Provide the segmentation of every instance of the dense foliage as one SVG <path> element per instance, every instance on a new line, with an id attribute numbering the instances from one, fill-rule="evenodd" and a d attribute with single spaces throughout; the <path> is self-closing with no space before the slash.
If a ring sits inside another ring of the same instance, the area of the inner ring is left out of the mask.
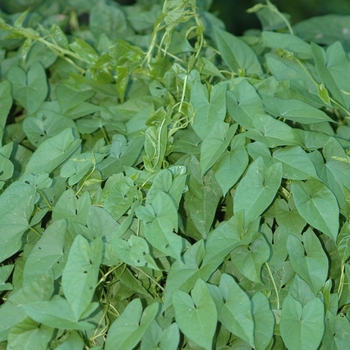
<path id="1" fill-rule="evenodd" d="M 208 11 L 211 0 L 140 0 L 133 6 L 121 6 L 107 0 L 44 1 L 31 12 L 9 14 L 1 13 L 0 30 L 0 186 L 0 349 L 46 349 L 165 350 L 188 349 L 349 349 L 350 340 L 349 306 L 350 250 L 350 106 L 349 17 L 327 15 L 294 25 L 268 1 L 249 10 L 257 14 L 263 30 L 250 30 L 241 38 L 225 32 L 222 22 Z"/>

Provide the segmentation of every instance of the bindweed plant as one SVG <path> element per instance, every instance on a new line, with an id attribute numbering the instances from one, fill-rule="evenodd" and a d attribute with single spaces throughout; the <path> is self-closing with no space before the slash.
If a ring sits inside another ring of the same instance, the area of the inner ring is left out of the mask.
<path id="1" fill-rule="evenodd" d="M 350 261 L 350 107 L 349 16 L 317 16 L 295 25 L 269 1 L 247 10 L 257 15 L 263 28 L 248 30 L 241 38 L 226 32 L 223 23 L 209 11 L 211 0 L 140 0 L 126 7 L 107 0 L 72 0 L 56 1 L 32 1 L 32 8 L 23 13 L 0 13 L 0 294 L 0 349 L 73 349 L 138 350 L 287 349 L 291 350 L 348 349 L 350 342 Z"/>

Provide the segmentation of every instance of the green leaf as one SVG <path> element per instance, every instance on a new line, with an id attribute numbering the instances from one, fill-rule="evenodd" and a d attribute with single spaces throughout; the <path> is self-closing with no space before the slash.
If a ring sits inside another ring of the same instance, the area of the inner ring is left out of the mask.
<path id="1" fill-rule="evenodd" d="M 29 349 L 46 350 L 54 332 L 54 328 L 49 327 L 44 325 L 41 325 L 27 317 L 26 319 L 19 323 L 11 329 L 8 338 L 8 349 Z"/>
<path id="2" fill-rule="evenodd" d="M 166 114 L 165 110 L 161 107 L 156 113 L 153 118 L 154 118 L 154 124 L 157 124 L 157 127 L 152 125 L 147 128 L 145 132 L 144 147 L 145 155 L 143 158 L 147 171 L 153 172 L 160 169 L 165 157 L 167 143 L 168 133 L 168 126 L 170 123 L 170 118 Z M 156 117 L 157 118 L 161 119 L 161 122 L 156 121 Z"/>
<path id="3" fill-rule="evenodd" d="M 229 124 L 223 122 L 217 121 L 214 125 L 212 129 L 204 140 L 201 146 L 200 166 L 201 170 L 201 174 L 203 175 L 214 165 L 224 152 L 227 148 L 233 137 L 238 125 L 236 124 L 229 127 Z"/>
<path id="4" fill-rule="evenodd" d="M 45 71 L 43 67 L 40 63 L 36 63 L 29 69 L 27 73 L 21 68 L 17 66 L 12 67 L 9 71 L 7 75 L 7 79 L 11 82 L 12 86 L 12 90 L 14 99 L 27 110 L 27 112 L 29 115 L 34 113 L 39 108 L 46 98 L 48 92 L 48 88 L 46 76 Z"/>
<path id="5" fill-rule="evenodd" d="M 280 148 L 276 150 L 273 154 L 274 158 L 282 163 L 283 167 L 283 177 L 287 179 L 296 180 L 306 180 L 311 177 L 319 178 L 314 165 L 311 160 L 306 153 L 301 147 L 297 146 L 295 147 L 290 147 Z"/>
<path id="6" fill-rule="evenodd" d="M 241 245 L 233 250 L 230 255 L 232 263 L 242 274 L 252 281 L 256 283 L 261 283 L 261 269 L 263 264 L 269 260 L 271 253 L 271 249 L 269 244 L 263 234 L 258 233 L 256 238 L 251 242 L 246 246 Z"/>
<path id="7" fill-rule="evenodd" d="M 64 341 L 61 345 L 56 348 L 58 350 L 71 350 L 69 349 L 83 350 L 84 346 L 84 343 L 82 339 L 76 331 L 72 331 Z"/>
<path id="8" fill-rule="evenodd" d="M 323 148 L 323 155 L 326 162 L 320 169 L 320 177 L 328 187 L 335 195 L 339 204 L 342 214 L 345 213 L 345 217 L 349 215 L 349 207 L 348 203 L 346 199 L 346 194 L 344 188 L 350 188 L 350 180 L 348 174 L 350 170 L 350 160 L 340 143 L 333 138 L 330 138 Z"/>
<path id="9" fill-rule="evenodd" d="M 52 37 L 53 41 L 63 48 L 68 49 L 69 47 L 68 40 L 61 28 L 56 24 L 53 24 L 50 29 L 51 39 Z"/>
<path id="10" fill-rule="evenodd" d="M 70 49 L 76 53 L 79 57 L 82 60 L 90 64 L 94 64 L 98 57 L 98 55 L 94 49 L 88 44 L 84 41 L 78 38 L 76 38 L 74 42 L 70 44 L 69 45 Z"/>
<path id="11" fill-rule="evenodd" d="M 326 328 L 325 335 L 322 342 L 322 346 L 325 348 L 336 349 L 338 350 L 346 348 L 348 346 L 350 339 L 350 325 L 349 321 L 345 315 L 342 312 L 335 316 L 328 312 L 327 311 L 326 320 Z"/>
<path id="12" fill-rule="evenodd" d="M 1 154 L 5 147 L 10 146 L 10 148 L 12 148 L 12 144 L 8 144 L 2 148 L 0 148 L 0 180 L 6 180 L 11 178 L 13 174 L 14 170 L 14 164 L 8 159 Z"/>
<path id="13" fill-rule="evenodd" d="M 61 108 L 62 112 L 67 112 L 80 105 L 85 101 L 91 98 L 95 94 L 94 91 L 90 90 L 86 91 L 76 91 L 71 89 L 63 83 L 59 83 L 61 84 L 58 84 L 55 91 L 57 100 Z"/>
<path id="14" fill-rule="evenodd" d="M 44 172 L 50 173 L 71 156 L 74 152 L 78 150 L 81 140 L 76 138 L 74 134 L 72 129 L 66 129 L 61 132 L 55 136 L 41 143 L 30 159 L 27 165 L 25 170 L 25 174 L 32 173 L 38 174 Z"/>
<path id="15" fill-rule="evenodd" d="M 176 205 L 178 206 L 181 199 L 186 186 L 186 168 L 183 166 L 175 166 L 168 169 L 161 170 L 155 177 L 151 187 L 147 194 L 146 203 L 151 203 L 160 191 L 167 193 L 173 200 Z"/>
<path id="16" fill-rule="evenodd" d="M 0 349 L 46 349 L 196 350 L 348 349 L 350 310 L 350 205 L 350 88 L 350 33 L 349 16 L 326 16 L 291 26 L 290 16 L 282 12 L 269 0 L 248 10 L 257 13 L 263 30 L 248 30 L 239 38 L 225 31 L 225 24 L 211 11 L 213 0 L 136 1 L 128 6 L 109 0 L 67 0 L 60 2 L 37 0 L 2 0 L 0 15 L 0 273 Z M 21 14 L 26 2 L 33 12 Z"/>
<path id="17" fill-rule="evenodd" d="M 297 35 L 307 41 L 312 42 L 329 45 L 339 40 L 344 46 L 344 47 L 348 47 L 348 34 L 347 30 L 349 30 L 349 16 L 344 15 L 332 14 L 328 14 L 321 16 L 316 16 L 302 21 L 294 25 L 293 27 Z"/>
<path id="18" fill-rule="evenodd" d="M 297 210 L 304 220 L 314 227 L 330 237 L 335 241 L 338 234 L 339 220 L 338 222 L 339 213 L 339 209 L 334 195 L 323 183 L 316 179 L 310 179 L 305 182 L 297 181 L 293 181 L 291 187 L 294 200 Z"/>
<path id="19" fill-rule="evenodd" d="M 104 207 L 112 216 L 115 220 L 119 220 L 121 216 L 125 214 L 137 197 L 138 193 L 134 186 L 133 182 L 129 177 L 125 177 L 120 181 L 119 181 L 108 194 L 104 202 Z"/>
<path id="20" fill-rule="evenodd" d="M 110 245 L 115 251 L 120 259 L 126 263 L 132 266 L 146 266 L 152 269 L 158 270 L 157 266 L 150 254 L 149 250 L 149 246 L 144 238 L 132 235 L 128 241 L 121 239 L 111 239 Z"/>
<path id="21" fill-rule="evenodd" d="M 256 115 L 252 122 L 252 128 L 246 134 L 247 137 L 265 144 L 271 148 L 284 145 L 295 145 L 296 143 L 295 137 L 293 133 L 293 129 L 286 124 L 268 115 L 260 114 Z"/>
<path id="22" fill-rule="evenodd" d="M 75 155 L 68 160 L 62 167 L 59 175 L 65 178 L 69 178 L 68 185 L 71 186 L 77 183 L 88 173 L 99 163 L 104 159 L 105 155 L 106 154 L 94 152 L 86 152 L 81 154 Z"/>
<path id="23" fill-rule="evenodd" d="M 274 97 L 272 98 L 265 98 L 263 101 L 266 111 L 276 117 L 280 117 L 303 124 L 309 124 L 320 123 L 328 121 L 332 121 L 332 119 L 328 117 L 326 113 L 302 101 L 293 99 L 283 99 Z"/>
<path id="24" fill-rule="evenodd" d="M 206 175 L 202 177 L 200 174 L 200 169 L 198 160 L 193 156 L 190 160 L 189 168 L 191 175 L 189 182 L 189 190 L 185 195 L 185 208 L 187 208 L 190 216 L 196 228 L 204 238 L 208 235 L 215 216 L 215 211 L 222 194 L 221 189 L 214 176 L 214 171 L 212 170 L 208 171 Z"/>
<path id="25" fill-rule="evenodd" d="M 216 163 L 213 168 L 215 178 L 221 188 L 224 196 L 232 188 L 239 179 L 244 172 L 248 164 L 248 155 L 245 148 L 241 145 L 236 145 L 235 147 L 231 147 L 231 151 L 226 151 L 222 156 Z"/>
<path id="26" fill-rule="evenodd" d="M 234 87 L 233 91 L 227 91 L 227 109 L 230 114 L 231 118 L 242 126 L 247 129 L 253 128 L 253 119 L 255 115 L 262 114 L 264 113 L 263 104 L 260 97 L 255 89 L 246 79 L 240 80 L 237 79 L 237 81 Z"/>
<path id="27" fill-rule="evenodd" d="M 0 268 L 0 291 L 12 290 L 13 289 L 13 285 L 12 287 L 11 283 L 6 283 L 6 282 L 8 279 L 13 270 L 14 265 L 6 265 L 1 267 Z"/>
<path id="28" fill-rule="evenodd" d="M 51 297 L 54 289 L 53 284 L 53 278 L 52 274 L 48 273 L 41 276 L 28 285 L 20 288 L 12 293 L 9 297 L 7 302 L 2 305 L 0 309 L 0 341 L 5 341 L 12 327 L 26 319 L 27 315 L 24 309 L 26 305 L 31 305 L 36 302 L 49 300 Z"/>
<path id="29" fill-rule="evenodd" d="M 217 267 L 206 264 L 206 267 L 202 262 L 205 252 L 204 243 L 202 239 L 196 243 L 190 246 L 183 256 L 181 260 L 178 260 L 173 263 L 170 268 L 165 290 L 166 290 L 164 305 L 165 310 L 172 304 L 172 296 L 174 291 L 181 290 L 188 293 L 194 286 L 198 279 L 202 279 L 206 281 Z"/>
<path id="30" fill-rule="evenodd" d="M 85 330 L 94 329 L 95 325 L 86 321 L 77 321 L 74 314 L 67 301 L 61 297 L 57 295 L 49 301 L 43 301 L 33 302 L 29 304 L 24 305 L 24 309 L 28 316 L 32 318 L 35 321 L 54 328 L 66 330 Z"/>
<path id="31" fill-rule="evenodd" d="M 65 296 L 72 310 L 75 319 L 77 322 L 87 309 L 92 300 L 96 287 L 102 255 L 102 241 L 100 238 L 96 238 L 90 245 L 86 239 L 79 235 L 75 239 L 71 247 L 65 267 L 62 274 L 62 288 Z"/>
<path id="32" fill-rule="evenodd" d="M 179 329 L 176 323 L 172 323 L 169 327 L 163 330 L 156 321 L 153 321 L 147 330 L 142 340 L 141 345 L 141 350 L 152 350 L 156 349 L 163 350 L 177 350 L 179 345 L 180 338 L 180 334 Z"/>
<path id="33" fill-rule="evenodd" d="M 64 253 L 65 243 L 65 238 L 67 226 L 66 221 L 62 220 L 59 220 L 52 223 L 44 232 L 28 256 L 23 271 L 23 286 L 32 283 L 37 278 L 48 272 L 46 271 L 52 270 L 55 279 L 61 276 L 66 260 L 66 254 Z"/>
<path id="34" fill-rule="evenodd" d="M 195 114 L 193 124 L 193 128 L 196 134 L 203 140 L 205 139 L 217 121 L 223 121 L 226 113 L 226 85 L 223 84 L 214 86 L 210 93 L 210 98 L 209 96 L 207 87 L 196 80 L 191 90 L 191 102 L 193 106 Z"/>
<path id="35" fill-rule="evenodd" d="M 184 239 L 179 236 L 176 232 L 178 228 L 177 215 L 177 210 L 170 196 L 163 192 L 159 192 L 152 202 L 144 207 L 138 207 L 136 210 L 136 214 L 139 219 L 143 220 L 143 225 L 145 237 L 150 244 L 164 254 L 174 257 L 176 259 L 181 259 L 180 255 L 185 245 Z"/>
<path id="36" fill-rule="evenodd" d="M 43 66 L 45 69 L 51 66 L 56 61 L 57 57 L 58 57 L 56 53 L 50 49 L 44 44 L 38 41 L 34 41 L 30 47 L 28 47 L 29 50 L 26 57 L 26 60 L 23 65 L 23 68 L 27 69 L 33 67 L 36 63 L 40 62 Z"/>
<path id="37" fill-rule="evenodd" d="M 75 123 L 69 118 L 57 113 L 53 112 L 43 112 L 39 111 L 35 117 L 28 117 L 24 119 L 23 126 L 23 130 L 31 143 L 36 147 L 46 140 L 56 135 L 69 128 L 76 129 Z"/>
<path id="38" fill-rule="evenodd" d="M 270 204 L 274 198 L 280 185 L 282 177 L 282 167 L 281 163 L 277 163 L 266 169 L 262 158 L 260 157 L 250 165 L 246 174 L 240 182 L 237 187 L 234 199 L 235 204 L 234 209 L 235 214 L 241 210 L 245 210 L 245 220 L 247 223 L 256 219 Z"/>
<path id="39" fill-rule="evenodd" d="M 91 207 L 91 199 L 88 193 L 86 191 L 78 200 L 73 190 L 69 189 L 62 194 L 58 200 L 53 210 L 52 217 L 54 221 L 62 219 L 68 220 L 69 224 L 76 222 L 81 224 L 86 225 L 90 207 Z"/>
<path id="40" fill-rule="evenodd" d="M 347 108 L 350 106 L 350 98 L 343 93 L 342 90 L 348 91 L 348 88 L 346 84 L 347 79 L 349 79 L 349 74 L 347 70 L 349 69 L 350 65 L 345 52 L 342 46 L 338 41 L 329 46 L 326 52 L 321 47 L 314 43 L 311 44 L 313 54 L 315 62 L 315 66 L 317 73 L 322 80 L 326 88 L 341 104 Z"/>
<path id="41" fill-rule="evenodd" d="M 34 208 L 34 204 L 39 200 L 35 188 L 28 184 L 17 181 L 7 188 L 0 196 L 0 227 L 2 228 L 0 231 L 1 244 L 0 249 L 0 261 L 3 261 L 17 252 L 22 247 L 22 235 L 29 227 L 29 220 Z"/>
<path id="42" fill-rule="evenodd" d="M 292 197 L 290 197 L 287 203 L 284 199 L 277 199 L 274 204 L 275 218 L 279 226 L 285 226 L 289 231 L 295 235 L 297 235 L 301 233 L 307 222 L 301 217 L 296 208 Z"/>
<path id="43" fill-rule="evenodd" d="M 262 38 L 263 46 L 276 49 L 286 49 L 293 52 L 297 53 L 300 58 L 305 59 L 309 59 L 312 57 L 311 46 L 301 38 L 297 36 L 285 33 L 280 33 L 269 31 L 262 31 Z"/>
<path id="44" fill-rule="evenodd" d="M 347 220 L 342 227 L 339 234 L 337 238 L 337 247 L 340 259 L 343 265 L 350 256 L 350 224 Z"/>
<path id="45" fill-rule="evenodd" d="M 95 206 L 90 206 L 87 221 L 87 225 L 94 238 L 96 238 L 100 236 L 105 237 L 109 239 L 116 230 L 118 229 L 119 225 L 107 211 L 102 208 Z"/>
<path id="46" fill-rule="evenodd" d="M 214 27 L 214 31 L 217 44 L 222 57 L 225 62 L 230 69 L 234 72 L 238 71 L 238 72 L 242 71 L 249 75 L 261 75 L 263 72 L 257 57 L 252 49 L 243 41 L 235 36 L 216 27 Z"/>
<path id="47" fill-rule="evenodd" d="M 273 313 L 270 308 L 270 304 L 268 299 L 262 292 L 258 292 L 253 296 L 251 300 L 252 304 L 252 313 L 254 321 L 254 340 L 256 349 L 260 350 L 266 349 L 271 341 L 273 334 L 275 323 L 275 318 Z"/>
<path id="48" fill-rule="evenodd" d="M 314 72 L 314 66 L 307 61 L 303 60 L 303 65 L 300 65 L 297 61 L 282 57 L 276 53 L 272 52 L 266 54 L 266 63 L 269 69 L 273 75 L 279 81 L 288 81 L 288 85 L 294 89 L 299 93 L 302 100 L 306 100 L 317 106 L 320 104 L 320 98 L 318 95 L 317 87 L 307 74 L 310 72 Z M 274 95 L 268 94 L 266 95 L 270 97 Z M 287 87 L 289 90 L 289 86 Z"/>
<path id="49" fill-rule="evenodd" d="M 202 279 L 198 279 L 194 287 L 191 292 L 191 296 L 180 290 L 175 291 L 172 298 L 175 311 L 175 319 L 182 333 L 191 340 L 207 350 L 212 350 L 212 344 L 217 322 L 217 313 L 215 304 L 204 281 Z"/>
<path id="50" fill-rule="evenodd" d="M 328 259 L 319 240 L 310 228 L 309 229 L 303 234 L 301 242 L 297 237 L 290 235 L 287 240 L 287 248 L 291 265 L 295 272 L 308 283 L 316 296 L 324 284 L 328 275 Z"/>
<path id="51" fill-rule="evenodd" d="M 19 15 L 19 16 L 14 23 L 14 27 L 18 28 L 22 27 L 24 21 L 28 14 L 29 10 L 27 10 L 25 11 Z"/>
<path id="52" fill-rule="evenodd" d="M 0 114 L 0 140 L 2 140 L 6 123 L 8 114 L 12 105 L 11 85 L 10 85 L 9 81 L 5 80 L 0 83 L 0 99 L 1 103 Z"/>
<path id="53" fill-rule="evenodd" d="M 254 225 L 254 223 L 245 227 L 244 216 L 244 212 L 240 211 L 234 215 L 227 221 L 223 222 L 210 233 L 206 243 L 206 251 L 204 256 L 202 265 L 203 267 L 213 265 L 213 269 L 216 269 L 224 260 L 226 256 L 230 254 L 231 251 L 241 245 L 246 245 L 250 243 L 252 238 L 250 230 Z"/>
<path id="54" fill-rule="evenodd" d="M 254 338 L 253 334 L 254 330 L 254 325 L 251 302 L 249 298 L 232 277 L 224 273 L 221 277 L 219 287 L 222 297 L 219 304 L 218 313 L 219 321 L 232 333 L 247 342 L 250 346 L 254 347 Z"/>
<path id="55" fill-rule="evenodd" d="M 318 83 L 317 88 L 318 94 L 320 98 L 326 105 L 331 106 L 331 102 L 328 91 L 325 87 L 323 83 L 319 84 Z"/>
<path id="56" fill-rule="evenodd" d="M 127 306 L 123 312 L 111 325 L 106 340 L 105 350 L 132 350 L 138 343 L 157 314 L 159 309 L 159 304 L 154 303 L 143 310 L 140 299 L 133 299 Z"/>
<path id="57" fill-rule="evenodd" d="M 269 30 L 284 29 L 288 28 L 289 20 L 289 15 L 284 13 L 280 13 L 275 5 L 268 0 L 265 5 L 259 3 L 246 11 L 252 13 L 257 12 L 257 16 L 264 30 Z"/>
<path id="58" fill-rule="evenodd" d="M 116 39 L 123 39 L 130 35 L 133 31 L 128 27 L 126 18 L 124 12 L 118 7 L 113 3 L 110 4 L 103 1 L 96 1 L 94 5 L 91 9 L 89 22 L 89 26 L 91 31 L 96 38 L 99 38 L 101 34 L 107 34 L 110 39 L 114 41 Z"/>
<path id="59" fill-rule="evenodd" d="M 304 306 L 311 301 L 315 299 L 315 294 L 312 290 L 310 286 L 301 278 L 296 274 L 293 279 L 289 289 L 289 294 L 295 299 L 299 301 Z"/>
<path id="60" fill-rule="evenodd" d="M 323 336 L 324 328 L 324 316 L 323 305 L 320 299 L 316 298 L 310 301 L 304 306 L 299 301 L 288 295 L 283 302 L 280 328 L 282 337 L 288 349 L 292 350 L 296 349 L 305 350 L 317 349 Z"/>

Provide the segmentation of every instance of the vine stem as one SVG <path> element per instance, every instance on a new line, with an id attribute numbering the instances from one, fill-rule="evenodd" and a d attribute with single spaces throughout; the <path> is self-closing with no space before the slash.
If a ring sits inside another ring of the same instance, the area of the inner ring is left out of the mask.
<path id="1" fill-rule="evenodd" d="M 265 265 L 268 271 L 270 277 L 273 284 L 274 289 L 276 294 L 276 297 L 277 309 L 280 309 L 280 303 L 279 296 L 276 284 L 273 277 L 271 270 L 267 262 L 265 262 Z"/>
<path id="2" fill-rule="evenodd" d="M 48 41 L 39 35 L 38 32 L 24 28 L 17 28 L 10 25 L 6 23 L 2 23 L 2 29 L 9 31 L 13 33 L 18 34 L 26 38 L 31 40 L 40 42 L 46 46 L 60 57 L 65 60 L 76 68 L 80 73 L 85 74 L 85 70 L 79 66 L 68 57 L 69 56 L 80 61 L 85 62 L 80 56 L 73 52 L 65 49 L 59 46 Z"/>
<path id="3" fill-rule="evenodd" d="M 153 282 L 163 291 L 161 292 L 165 292 L 165 290 L 155 279 L 150 276 L 145 272 L 141 269 L 138 268 L 134 266 L 132 266 L 132 268 L 137 270 L 138 271 L 142 273 Z"/>
<path id="4" fill-rule="evenodd" d="M 38 231 L 33 227 L 30 227 L 28 228 L 40 237 L 42 236 L 40 232 Z"/>
<path id="5" fill-rule="evenodd" d="M 338 294 L 340 300 L 340 298 L 343 290 L 344 282 L 344 270 L 345 266 L 343 263 L 341 266 L 341 272 L 339 284 L 338 289 Z"/>
<path id="6" fill-rule="evenodd" d="M 41 189 L 37 188 L 36 189 L 37 191 L 43 199 L 49 208 L 50 211 L 54 210 L 53 209 L 53 207 L 49 201 L 45 194 Z"/>

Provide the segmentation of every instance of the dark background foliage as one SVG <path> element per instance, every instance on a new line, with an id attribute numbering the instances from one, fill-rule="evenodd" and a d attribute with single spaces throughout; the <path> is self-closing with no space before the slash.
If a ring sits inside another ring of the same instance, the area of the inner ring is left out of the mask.
<path id="1" fill-rule="evenodd" d="M 332 13 L 337 14 L 350 15 L 350 0 L 295 0 L 291 1 L 283 0 L 272 0 L 271 2 L 276 5 L 281 12 L 288 13 L 291 17 L 292 24 L 294 24 L 308 18 Z M 245 30 L 255 28 L 261 28 L 257 17 L 253 14 L 248 14 L 246 10 L 258 3 L 264 3 L 264 1 L 254 0 L 213 0 L 211 10 L 219 16 L 226 24 L 227 30 L 237 35 L 241 35 Z"/>
<path id="2" fill-rule="evenodd" d="M 257 18 L 254 14 L 248 14 L 246 10 L 258 3 L 264 3 L 264 0 L 212 0 L 211 11 L 217 14 L 217 16 L 225 22 L 227 30 L 237 35 L 242 35 L 246 29 L 260 28 L 260 24 Z M 332 13 L 337 14 L 350 15 L 350 0 L 294 0 L 290 1 L 286 0 L 273 0 L 272 3 L 276 5 L 281 12 L 288 13 L 291 17 L 292 24 L 294 24 L 308 18 Z M 0 0 L 0 9 L 8 13 L 20 12 L 30 7 L 34 8 L 35 6 L 40 4 L 43 0 Z M 123 5 L 130 5 L 136 2 L 135 0 L 114 0 Z M 145 0 L 146 3 L 153 0 Z"/>

